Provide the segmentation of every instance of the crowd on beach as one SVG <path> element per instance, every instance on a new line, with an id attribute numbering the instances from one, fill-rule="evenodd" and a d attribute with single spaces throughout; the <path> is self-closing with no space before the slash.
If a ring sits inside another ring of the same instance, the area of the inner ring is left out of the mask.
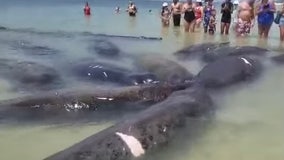
<path id="1" fill-rule="evenodd" d="M 195 29 L 203 27 L 204 32 L 213 35 L 216 31 L 216 26 L 217 22 L 216 15 L 219 12 L 221 13 L 220 33 L 228 35 L 231 27 L 237 36 L 248 36 L 251 32 L 251 30 L 254 26 L 257 21 L 258 31 L 259 37 L 264 38 L 268 38 L 269 32 L 271 27 L 274 23 L 279 25 L 280 31 L 280 40 L 284 42 L 284 3 L 280 10 L 276 12 L 276 8 L 274 0 L 261 0 L 257 1 L 253 0 L 234 0 L 233 2 L 230 0 L 225 0 L 221 4 L 221 8 L 218 12 L 214 5 L 213 0 L 205 0 L 204 2 L 201 0 L 186 0 L 186 3 L 179 2 L 179 0 L 174 0 L 170 5 L 166 2 L 162 3 L 162 7 L 160 15 L 163 27 L 167 27 L 171 25 L 171 21 L 174 27 L 180 27 L 183 18 L 184 24 L 184 32 L 195 32 Z M 128 6 L 126 10 L 130 16 L 135 17 L 138 11 L 138 10 L 134 2 L 130 1 Z M 83 12 L 87 15 L 90 15 L 91 13 L 88 3 L 87 2 Z M 116 7 L 114 12 L 119 13 L 120 11 L 120 7 Z"/>

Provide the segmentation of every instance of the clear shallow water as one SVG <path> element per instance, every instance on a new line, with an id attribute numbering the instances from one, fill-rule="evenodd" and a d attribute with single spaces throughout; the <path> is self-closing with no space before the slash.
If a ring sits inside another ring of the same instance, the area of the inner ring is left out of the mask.
<path id="1" fill-rule="evenodd" d="M 256 27 L 254 27 L 252 35 L 247 38 L 237 38 L 233 35 L 227 36 L 220 36 L 217 31 L 215 36 L 204 35 L 200 29 L 194 33 L 184 34 L 183 28 L 161 28 L 159 17 L 159 9 L 161 1 L 137 1 L 139 8 L 139 15 L 134 19 L 129 17 L 123 12 L 118 15 L 113 13 L 114 7 L 118 5 L 122 6 L 128 2 L 116 0 L 117 4 L 96 0 L 93 4 L 93 15 L 87 19 L 82 13 L 83 2 L 75 1 L 61 1 L 56 4 L 52 2 L 41 2 L 37 1 L 26 3 L 19 1 L 6 2 L 0 9 L 0 25 L 20 30 L 13 31 L 0 31 L 0 48 L 1 58 L 10 58 L 31 61 L 50 66 L 57 66 L 64 61 L 80 61 L 78 59 L 95 56 L 88 51 L 88 47 L 92 42 L 90 37 L 79 32 L 87 32 L 120 35 L 162 37 L 163 41 L 149 41 L 115 38 L 111 39 L 122 51 L 131 55 L 144 54 L 159 54 L 163 57 L 175 60 L 172 53 L 181 48 L 192 44 L 215 41 L 216 42 L 229 41 L 233 44 L 242 45 L 251 45 L 265 47 L 278 50 L 283 48 L 283 44 L 279 43 L 278 27 L 274 24 L 268 41 L 258 40 Z M 167 152 L 156 153 L 157 159 L 200 160 L 241 159 L 245 160 L 258 159 L 268 159 L 279 160 L 284 158 L 283 149 L 284 140 L 282 136 L 284 131 L 283 122 L 282 94 L 284 85 L 281 85 L 284 79 L 282 68 L 273 69 L 261 80 L 249 86 L 226 95 L 219 102 L 219 108 L 216 115 L 216 119 L 205 129 L 201 136 L 192 143 L 190 139 L 180 146 L 179 144 L 168 147 Z M 8 126 L 4 124 L 0 124 L 0 159 L 17 159 L 22 158 L 32 160 L 38 160 L 67 147 L 96 132 L 109 126 L 114 122 L 110 121 L 102 124 L 72 125 L 58 125 L 50 126 L 44 125 Z M 31 56 L 10 48 L 10 44 L 26 42 L 35 45 L 46 46 L 59 51 L 59 55 L 54 57 Z M 0 99 L 6 99 L 27 93 L 13 91 L 13 86 L 9 81 L 0 79 Z M 193 72 L 197 73 L 202 65 L 193 61 L 179 62 Z M 64 79 L 67 87 L 86 85 L 78 83 L 66 75 Z M 48 34 L 40 34 L 36 32 L 22 32 L 21 28 L 29 28 L 34 31 L 45 32 Z M 67 35 L 61 35 L 52 33 L 63 30 Z M 58 67 L 58 71 L 64 76 L 66 72 Z M 128 60 L 122 60 L 117 62 L 127 64 Z M 153 13 L 148 13 L 148 9 L 153 9 Z M 17 2 L 16 5 L 10 2 Z"/>

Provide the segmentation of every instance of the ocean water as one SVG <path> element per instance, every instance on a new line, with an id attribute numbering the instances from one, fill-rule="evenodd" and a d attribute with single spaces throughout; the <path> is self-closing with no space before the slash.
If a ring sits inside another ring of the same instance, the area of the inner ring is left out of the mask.
<path id="1" fill-rule="evenodd" d="M 77 62 L 84 58 L 96 57 L 88 51 L 88 46 L 93 43 L 91 33 L 126 36 L 163 37 L 161 41 L 121 38 L 109 38 L 123 52 L 131 55 L 154 54 L 174 60 L 172 53 L 186 46 L 199 43 L 210 42 L 230 42 L 237 45 L 250 45 L 263 47 L 283 52 L 284 44 L 279 42 L 279 29 L 277 25 L 273 25 L 270 33 L 269 40 L 259 40 L 257 34 L 257 27 L 255 26 L 251 35 L 246 38 L 237 38 L 232 33 L 228 36 L 220 36 L 219 31 L 219 25 L 214 36 L 203 34 L 201 29 L 197 29 L 195 33 L 183 33 L 183 25 L 179 28 L 162 28 L 159 17 L 162 0 L 135 0 L 139 10 L 137 17 L 131 18 L 124 11 L 128 0 L 97 0 L 89 1 L 92 8 L 92 13 L 91 17 L 85 17 L 82 12 L 85 1 L 79 0 L 32 0 L 28 1 L 18 0 L 0 1 L 0 25 L 11 29 L 0 31 L 0 49 L 1 59 L 5 58 L 35 62 L 56 68 L 64 80 L 66 88 L 71 87 L 89 87 L 89 84 L 82 84 L 68 76 L 60 64 L 67 61 Z M 242 87 L 222 96 L 223 98 L 217 100 L 219 108 L 213 122 L 204 131 L 201 137 L 197 138 L 193 141 L 187 137 L 183 137 L 183 144 L 178 141 L 166 149 L 153 155 L 148 159 L 173 160 L 239 160 L 264 159 L 283 160 L 284 140 L 283 136 L 284 128 L 282 124 L 284 111 L 282 101 L 284 76 L 282 68 L 275 68 L 271 67 L 269 72 L 260 80 L 253 84 Z M 51 124 L 26 124 L 18 123 L 12 124 L 0 123 L 0 159 L 16 160 L 21 159 L 37 160 L 42 159 L 79 141 L 84 138 L 112 125 L 117 121 L 106 119 L 99 123 Z M 10 47 L 14 45 L 27 43 L 37 46 L 45 46 L 57 50 L 60 54 L 53 56 L 32 56 Z M 32 93 L 24 91 L 15 91 L 13 83 L 6 79 L 0 78 L 0 99 L 3 100 Z M 188 68 L 191 72 L 196 73 L 200 70 L 199 63 L 192 61 L 178 63 Z M 123 59 L 117 62 L 130 67 L 128 59 Z M 120 14 L 114 14 L 115 6 L 120 6 L 122 10 Z"/>

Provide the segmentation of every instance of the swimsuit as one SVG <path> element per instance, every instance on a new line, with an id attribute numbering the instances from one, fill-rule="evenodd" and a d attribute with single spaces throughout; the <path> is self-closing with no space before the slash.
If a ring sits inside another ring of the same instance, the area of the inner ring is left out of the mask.
<path id="1" fill-rule="evenodd" d="M 203 25 L 206 30 L 207 30 L 209 23 L 211 15 L 212 7 L 210 7 L 210 8 L 206 6 L 204 9 L 204 18 Z"/>
<path id="2" fill-rule="evenodd" d="M 184 18 L 187 23 L 190 23 L 195 20 L 195 14 L 193 9 L 191 8 L 192 9 L 187 9 L 184 14 Z"/>
<path id="3" fill-rule="evenodd" d="M 202 17 L 201 18 L 202 14 L 201 9 L 203 9 L 199 6 L 195 8 L 195 18 L 197 19 L 201 19 Z"/>
<path id="4" fill-rule="evenodd" d="M 173 20 L 174 26 L 180 26 L 181 14 L 173 14 Z M 174 7 L 176 6 L 175 4 Z"/>
<path id="5" fill-rule="evenodd" d="M 237 24 L 237 31 L 236 29 L 237 33 L 239 33 L 241 35 L 248 35 L 250 33 L 251 23 L 252 22 L 247 21 L 243 21 L 243 20 L 239 18 Z"/>
<path id="6" fill-rule="evenodd" d="M 131 12 L 129 12 L 129 16 L 136 16 L 136 7 L 132 5 L 133 6 L 129 6 L 129 9 L 131 9 Z"/>
<path id="7" fill-rule="evenodd" d="M 226 4 L 228 6 L 228 10 L 226 10 L 222 11 L 222 13 L 221 22 L 226 23 L 231 23 L 231 11 L 233 7 L 233 4 L 230 2 L 226 2 L 222 4 L 221 7 L 224 8 Z"/>
<path id="8" fill-rule="evenodd" d="M 274 20 L 274 13 L 269 11 L 265 11 L 258 14 L 258 24 L 264 26 L 271 26 Z M 266 5 L 261 5 L 259 9 L 262 10 L 260 9 L 264 9 L 264 6 Z M 266 4 L 268 5 L 267 8 L 270 9 L 271 9 L 271 5 L 270 4 Z"/>

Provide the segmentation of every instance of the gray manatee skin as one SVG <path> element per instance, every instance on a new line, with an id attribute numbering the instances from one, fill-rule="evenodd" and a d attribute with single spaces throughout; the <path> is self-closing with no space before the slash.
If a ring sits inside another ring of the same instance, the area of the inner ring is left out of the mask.
<path id="1" fill-rule="evenodd" d="M 71 70 L 72 74 L 82 80 L 97 82 L 108 82 L 118 84 L 125 86 L 137 85 L 146 84 L 150 84 L 154 82 L 158 81 L 158 78 L 153 74 L 146 72 L 137 73 L 133 70 L 130 70 L 125 67 L 119 66 L 112 64 L 104 62 L 99 62 L 92 60 L 81 60 L 80 62 L 76 64 L 72 64 Z"/>
<path id="2" fill-rule="evenodd" d="M 152 73 L 157 76 L 158 79 L 164 82 L 166 82 L 172 84 L 179 84 L 183 83 L 187 81 L 191 81 L 193 77 L 193 75 L 185 68 L 176 62 L 174 61 L 169 60 L 160 56 L 150 55 L 142 55 L 142 56 L 136 58 L 135 64 L 140 68 L 148 72 Z"/>
<path id="3" fill-rule="evenodd" d="M 89 48 L 91 52 L 95 53 L 100 56 L 110 58 L 118 58 L 118 57 L 120 54 L 120 49 L 113 43 L 106 39 L 102 38 L 100 39 L 95 39 L 94 41 L 90 41 L 93 43 Z"/>
<path id="4" fill-rule="evenodd" d="M 17 41 L 12 44 L 11 47 L 13 50 L 17 50 L 22 52 L 27 55 L 36 56 L 51 56 L 55 55 L 58 56 L 59 51 L 55 49 L 50 48 L 46 46 L 44 46 L 34 45 L 24 41 Z"/>
<path id="5" fill-rule="evenodd" d="M 204 52 L 202 55 L 202 59 L 203 61 L 208 63 L 213 62 L 221 58 L 223 58 L 229 56 L 240 56 L 259 57 L 264 56 L 267 54 L 268 50 L 263 48 L 252 46 L 225 46 L 223 47 L 218 48 L 211 50 L 207 51 L 209 52 Z"/>
<path id="6" fill-rule="evenodd" d="M 47 90 L 54 89 L 61 86 L 62 84 L 61 78 L 59 74 L 57 73 L 55 69 L 39 64 L 33 62 L 19 61 L 8 59 L 0 59 L 0 76 L 4 78 L 6 78 L 12 82 L 15 82 L 19 88 Z"/>
<path id="7" fill-rule="evenodd" d="M 284 54 L 282 54 L 275 56 L 271 57 L 271 60 L 276 63 L 279 64 L 284 64 Z"/>
<path id="8" fill-rule="evenodd" d="M 0 26 L 0 30 L 7 30 L 7 28 L 3 26 Z"/>
<path id="9" fill-rule="evenodd" d="M 178 57 L 179 59 L 192 58 L 200 57 L 200 55 L 201 55 L 212 50 L 222 47 L 229 46 L 230 43 L 229 42 L 226 42 L 222 43 L 203 43 L 190 46 L 186 48 L 180 50 L 174 53 L 174 55 Z"/>
<path id="10" fill-rule="evenodd" d="M 219 59 L 214 62 L 210 63 L 203 68 L 198 74 L 195 78 L 195 85 L 200 85 L 205 87 L 206 88 L 219 88 L 231 85 L 239 82 L 248 80 L 254 78 L 261 72 L 261 68 L 262 68 L 261 64 L 258 60 L 243 56 L 231 56 L 220 59 Z"/>
<path id="11" fill-rule="evenodd" d="M 96 134 L 91 136 L 76 144 L 45 159 L 46 160 L 124 160 L 139 159 L 148 153 L 163 146 L 167 145 L 180 129 L 185 127 L 187 123 L 187 118 L 192 118 L 197 119 L 205 117 L 214 111 L 213 103 L 209 95 L 204 90 L 196 88 L 193 88 L 182 91 L 178 91 L 174 93 L 164 101 L 157 104 L 144 111 L 138 113 L 131 118 L 118 123 L 115 125 Z M 132 137 L 137 140 L 138 143 L 134 146 L 127 145 L 127 141 L 122 138 L 121 134 Z M 140 145 L 142 152 L 138 153 L 132 150 Z"/>
<path id="12" fill-rule="evenodd" d="M 85 119 L 86 116 L 91 115 L 90 113 L 94 111 L 103 112 L 108 109 L 113 108 L 112 110 L 127 110 L 127 108 L 137 110 L 134 105 L 143 106 L 159 102 L 165 99 L 175 91 L 187 88 L 191 84 L 185 84 L 173 86 L 167 85 L 156 85 L 151 85 L 137 86 L 125 87 L 121 87 L 110 89 L 93 88 L 85 89 L 66 89 L 44 92 L 33 95 L 15 98 L 3 101 L 0 102 L 0 123 L 1 121 L 13 122 L 14 120 L 39 122 L 43 122 L 47 121 L 52 122 L 60 120 L 59 123 L 76 119 L 80 120 Z M 132 103 L 133 107 L 127 107 L 131 105 Z M 78 107 L 75 107 L 77 103 Z M 127 106 L 125 107 L 119 107 L 121 106 Z"/>

